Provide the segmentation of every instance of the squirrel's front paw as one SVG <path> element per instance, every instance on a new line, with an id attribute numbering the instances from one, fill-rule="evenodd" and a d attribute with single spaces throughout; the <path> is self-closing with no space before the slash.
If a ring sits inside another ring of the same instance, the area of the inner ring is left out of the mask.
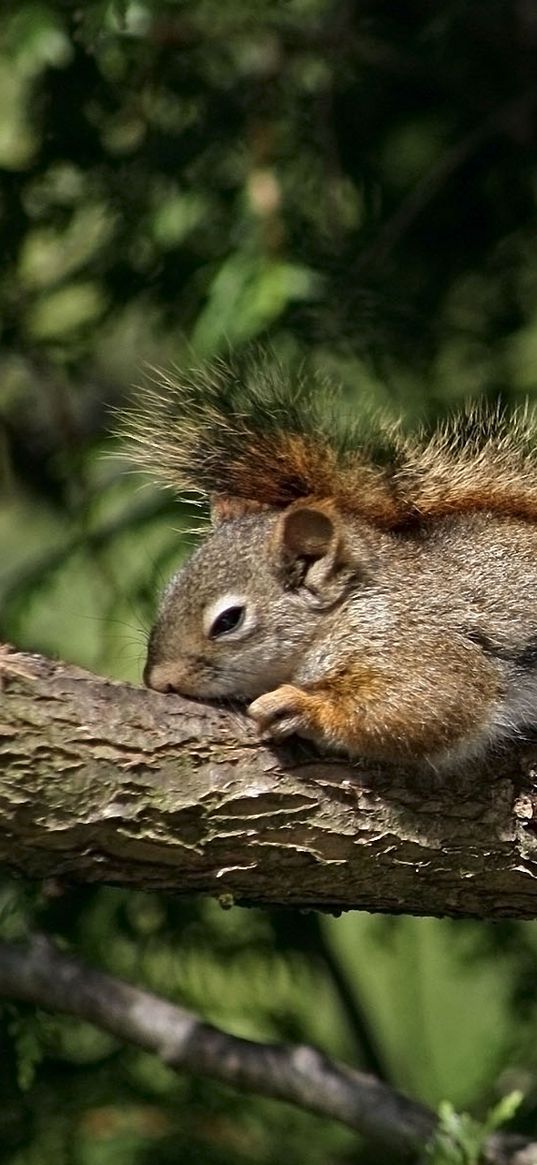
<path id="1" fill-rule="evenodd" d="M 274 690 L 264 694 L 252 702 L 248 708 L 248 714 L 256 721 L 261 734 L 276 739 L 282 739 L 295 733 L 304 736 L 310 736 L 311 726 L 307 713 L 308 696 L 304 691 L 290 684 L 285 684 Z"/>

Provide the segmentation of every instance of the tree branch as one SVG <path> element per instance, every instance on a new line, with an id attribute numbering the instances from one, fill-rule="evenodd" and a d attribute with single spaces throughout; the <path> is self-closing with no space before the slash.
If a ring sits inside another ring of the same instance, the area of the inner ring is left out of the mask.
<path id="1" fill-rule="evenodd" d="M 458 780 L 321 758 L 304 745 L 273 748 L 258 745 L 252 724 L 238 712 L 104 681 L 67 665 L 4 649 L 0 653 L 0 861 L 31 878 L 50 876 L 172 890 L 177 894 L 208 893 L 233 901 L 279 904 L 334 910 L 350 908 L 435 915 L 532 918 L 537 916 L 537 780 L 532 772 L 531 755 L 519 749 Z"/>
<path id="2" fill-rule="evenodd" d="M 197 1016 L 148 992 L 90 968 L 58 952 L 46 938 L 35 935 L 26 948 L 0 942 L 0 996 L 21 1000 L 87 1020 L 118 1038 L 154 1053 L 172 1069 L 202 1074 L 247 1091 L 292 1103 L 303 1109 L 332 1118 L 361 1133 L 367 1139 L 398 1153 L 401 1160 L 420 1151 L 430 1139 L 436 1126 L 436 1114 L 370 1076 L 333 1061 L 311 1046 L 260 1044 L 231 1035 L 199 1020 Z M 537 1161 L 537 1147 L 516 1136 L 496 1135 L 488 1141 L 487 1160 L 493 1165 Z"/>

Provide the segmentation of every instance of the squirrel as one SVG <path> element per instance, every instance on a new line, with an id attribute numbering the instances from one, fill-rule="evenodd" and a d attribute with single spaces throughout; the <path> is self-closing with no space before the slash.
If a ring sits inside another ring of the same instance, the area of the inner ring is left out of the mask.
<path id="1" fill-rule="evenodd" d="M 295 733 L 322 748 L 377 761 L 405 761 L 454 771 L 500 742 L 521 737 L 537 720 L 537 469 L 536 428 L 527 407 L 511 414 L 501 408 L 468 410 L 432 430 L 406 434 L 400 423 L 340 424 L 342 401 L 331 387 L 285 371 L 267 359 L 247 368 L 218 362 L 199 374 L 163 374 L 140 390 L 120 426 L 132 460 L 179 492 L 209 500 L 213 530 L 166 587 L 150 637 L 144 679 L 149 688 L 197 698 L 234 699 L 244 703 L 263 735 L 278 741 Z"/>

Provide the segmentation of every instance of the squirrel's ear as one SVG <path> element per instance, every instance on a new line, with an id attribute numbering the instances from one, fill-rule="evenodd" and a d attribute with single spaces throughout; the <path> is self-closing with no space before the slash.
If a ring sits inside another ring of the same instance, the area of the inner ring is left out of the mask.
<path id="1" fill-rule="evenodd" d="M 213 494 L 210 499 L 210 514 L 212 525 L 217 526 L 226 521 L 240 518 L 244 516 L 262 511 L 268 508 L 264 503 L 223 494 Z"/>
<path id="2" fill-rule="evenodd" d="M 333 576 L 344 562 L 342 529 L 338 513 L 329 505 L 311 503 L 296 505 L 284 511 L 278 521 L 275 529 L 273 545 L 279 571 L 291 586 L 307 585 L 315 590 Z"/>

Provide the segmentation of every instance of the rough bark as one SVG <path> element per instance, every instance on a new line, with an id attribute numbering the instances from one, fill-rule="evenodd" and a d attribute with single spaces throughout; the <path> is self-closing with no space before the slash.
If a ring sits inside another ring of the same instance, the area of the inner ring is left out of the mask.
<path id="1" fill-rule="evenodd" d="M 274 748 L 258 744 L 254 730 L 243 714 L 103 680 L 68 665 L 4 649 L 0 656 L 0 861 L 31 878 L 57 876 L 78 881 L 100 881 L 171 890 L 176 894 L 211 893 L 229 901 L 280 904 L 334 910 L 352 908 L 437 915 L 537 917 L 537 776 L 533 773 L 531 750 L 516 750 L 457 780 L 320 758 L 302 744 Z"/>

